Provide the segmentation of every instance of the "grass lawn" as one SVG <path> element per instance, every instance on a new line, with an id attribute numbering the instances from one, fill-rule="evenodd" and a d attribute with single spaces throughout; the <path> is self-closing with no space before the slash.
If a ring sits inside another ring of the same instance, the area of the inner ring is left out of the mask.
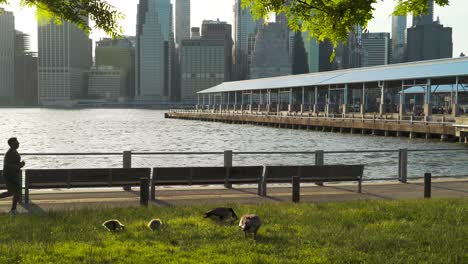
<path id="1" fill-rule="evenodd" d="M 257 241 L 244 237 L 237 224 L 219 223 L 213 220 L 202 218 L 203 213 L 213 207 L 208 205 L 168 207 L 151 206 L 147 208 L 94 209 L 12 216 L 0 214 L 0 263 L 380 263 L 468 263 L 468 199 L 431 199 L 427 200 L 393 201 L 369 201 L 311 204 L 290 204 L 231 205 L 239 216 L 245 213 L 254 213 L 262 217 L 263 225 L 259 231 Z M 125 231 L 118 233 L 107 232 L 101 224 L 103 220 L 118 218 L 126 227 Z M 152 218 L 159 218 L 165 223 L 161 230 L 153 232 L 146 228 L 146 223 Z"/>

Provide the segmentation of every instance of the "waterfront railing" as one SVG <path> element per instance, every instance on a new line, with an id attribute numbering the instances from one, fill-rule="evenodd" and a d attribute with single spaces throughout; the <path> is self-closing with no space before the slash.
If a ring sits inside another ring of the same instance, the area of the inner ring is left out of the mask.
<path id="1" fill-rule="evenodd" d="M 21 154 L 27 165 L 25 169 L 93 168 L 131 168 L 154 167 L 220 166 L 275 165 L 317 165 L 340 164 L 365 164 L 364 176 L 363 181 L 397 180 L 403 182 L 413 179 L 421 178 L 425 172 L 432 172 L 433 178 L 444 177 L 468 177 L 468 148 L 449 148 L 447 149 L 400 149 L 378 150 L 342 150 L 282 151 L 221 151 L 153 152 L 134 151 L 112 152 L 66 153 L 61 152 L 55 153 L 25 153 Z"/>

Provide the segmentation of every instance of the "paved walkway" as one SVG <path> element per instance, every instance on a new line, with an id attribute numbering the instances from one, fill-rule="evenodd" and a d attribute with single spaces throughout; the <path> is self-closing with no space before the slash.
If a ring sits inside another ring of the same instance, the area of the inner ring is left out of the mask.
<path id="1" fill-rule="evenodd" d="M 232 189 L 208 187 L 178 188 L 165 187 L 157 189 L 157 200 L 149 204 L 170 205 L 199 204 L 217 204 L 279 202 L 291 202 L 291 186 L 268 186 L 268 197 L 258 197 L 256 186 L 236 186 Z M 63 190 L 31 191 L 31 205 L 19 205 L 19 212 L 41 212 L 51 210 L 63 210 L 87 207 L 116 207 L 139 206 L 139 194 L 138 189 L 128 192 L 118 189 L 102 189 L 96 190 L 90 189 L 84 190 L 77 189 L 73 190 Z M 328 184 L 323 187 L 310 184 L 301 186 L 301 202 L 324 202 L 375 199 L 416 199 L 423 198 L 424 192 L 424 182 L 411 182 L 407 184 L 393 183 L 380 183 L 364 182 L 362 194 L 357 193 L 357 184 Z M 468 179 L 451 179 L 449 180 L 433 180 L 432 187 L 432 197 L 457 198 L 468 197 Z M 0 212 L 6 212 L 10 209 L 11 198 L 0 199 Z"/>

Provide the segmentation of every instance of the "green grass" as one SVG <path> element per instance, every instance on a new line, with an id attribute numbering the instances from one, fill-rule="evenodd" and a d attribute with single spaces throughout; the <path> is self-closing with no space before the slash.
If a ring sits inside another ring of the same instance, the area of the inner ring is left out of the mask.
<path id="1" fill-rule="evenodd" d="M 167 207 L 152 206 L 148 208 L 94 209 L 12 216 L 0 214 L 0 263 L 380 263 L 468 263 L 468 199 L 432 199 L 428 200 L 394 201 L 372 201 L 308 204 L 289 204 L 231 205 L 239 215 L 246 213 L 256 213 L 263 219 L 263 225 L 259 230 L 257 242 L 245 237 L 236 224 L 220 224 L 215 221 L 201 218 L 203 213 L 212 207 L 207 205 Z M 100 223 L 111 218 L 117 218 L 127 227 L 124 232 L 112 233 L 105 230 Z M 161 218 L 164 224 L 160 231 L 150 232 L 145 223 L 152 218 Z"/>

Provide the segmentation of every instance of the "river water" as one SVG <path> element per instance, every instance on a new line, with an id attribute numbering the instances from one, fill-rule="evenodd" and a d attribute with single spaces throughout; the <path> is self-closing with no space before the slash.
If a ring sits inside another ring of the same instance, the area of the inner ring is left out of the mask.
<path id="1" fill-rule="evenodd" d="M 408 176 L 420 176 L 427 171 L 439 176 L 456 175 L 468 175 L 468 147 L 458 143 L 443 143 L 432 140 L 357 135 L 299 130 L 282 129 L 267 127 L 169 119 L 164 119 L 164 111 L 139 109 L 75 109 L 71 110 L 53 109 L 2 109 L 0 111 L 0 153 L 7 152 L 7 138 L 14 136 L 18 138 L 21 144 L 19 153 L 50 153 L 121 152 L 127 150 L 143 152 L 221 152 L 225 150 L 242 151 L 271 151 L 394 150 L 401 148 L 416 149 L 465 149 L 461 151 L 439 152 L 409 152 Z M 365 178 L 389 178 L 397 176 L 397 153 L 365 153 L 361 154 L 325 154 L 325 164 L 366 164 Z M 101 168 L 122 166 L 122 156 L 49 156 L 23 155 L 27 168 Z M 211 155 L 197 156 L 189 155 L 169 156 L 139 155 L 132 158 L 132 167 L 179 166 L 215 166 L 224 164 L 222 155 Z M 234 155 L 233 165 L 314 165 L 314 155 Z"/>

